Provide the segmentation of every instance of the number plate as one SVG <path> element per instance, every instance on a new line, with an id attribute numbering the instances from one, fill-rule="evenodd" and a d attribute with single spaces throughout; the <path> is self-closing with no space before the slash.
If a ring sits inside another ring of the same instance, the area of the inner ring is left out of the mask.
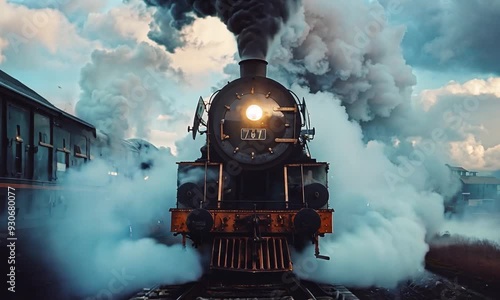
<path id="1" fill-rule="evenodd" d="M 266 129 L 262 128 L 242 128 L 241 131 L 241 140 L 265 140 L 266 138 Z"/>

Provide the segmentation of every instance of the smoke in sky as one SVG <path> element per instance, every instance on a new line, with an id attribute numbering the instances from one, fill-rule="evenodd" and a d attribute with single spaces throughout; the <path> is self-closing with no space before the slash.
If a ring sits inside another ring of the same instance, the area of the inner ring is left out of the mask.
<path id="1" fill-rule="evenodd" d="M 415 77 L 403 58 L 400 44 L 404 34 L 404 28 L 388 26 L 385 9 L 375 2 L 368 4 L 364 1 L 323 1 L 303 1 L 303 6 L 298 13 L 291 17 L 289 22 L 273 45 L 274 49 L 270 61 L 281 67 L 280 71 L 285 72 L 289 82 L 298 82 L 309 87 L 313 93 L 320 91 L 334 91 L 342 101 L 351 119 L 358 121 L 365 122 L 378 118 L 389 118 L 396 108 L 408 100 L 415 82 Z"/>
<path id="2" fill-rule="evenodd" d="M 196 17 L 217 16 L 237 38 L 239 54 L 241 58 L 258 58 L 265 59 L 268 52 L 269 44 L 298 6 L 299 0 L 275 0 L 271 1 L 253 0 L 212 0 L 208 1 L 202 0 L 144 0 L 148 5 L 157 6 L 158 10 L 155 14 L 156 27 L 149 33 L 149 37 L 156 42 L 165 46 L 167 50 L 172 52 L 183 44 L 183 38 L 180 30 L 193 23 Z"/>

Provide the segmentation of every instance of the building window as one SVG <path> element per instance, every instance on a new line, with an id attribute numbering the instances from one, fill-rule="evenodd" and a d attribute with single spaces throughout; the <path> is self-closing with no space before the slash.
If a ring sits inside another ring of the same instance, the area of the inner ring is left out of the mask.
<path id="1" fill-rule="evenodd" d="M 57 149 L 57 171 L 60 172 L 65 172 L 68 166 L 69 160 L 69 154 L 68 156 L 69 150 L 66 149 L 66 139 L 62 139 L 63 144 L 62 146 L 64 147 Z"/>
<path id="2" fill-rule="evenodd" d="M 74 137 L 74 155 L 75 157 L 87 159 L 86 150 L 87 152 L 87 139 L 83 136 L 82 136 L 79 135 Z"/>

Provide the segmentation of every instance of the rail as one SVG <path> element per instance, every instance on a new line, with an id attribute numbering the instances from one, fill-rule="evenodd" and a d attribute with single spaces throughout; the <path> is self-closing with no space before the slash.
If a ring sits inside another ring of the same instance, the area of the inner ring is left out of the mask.
<path id="1" fill-rule="evenodd" d="M 329 299 L 334 300 L 356 300 L 358 298 L 343 286 L 322 285 L 307 281 L 302 281 L 289 271 L 279 276 L 267 277 L 258 279 L 255 276 L 253 281 L 248 277 L 244 279 L 229 275 L 223 276 L 205 276 L 197 282 L 190 283 L 182 285 L 161 285 L 141 291 L 134 296 L 129 300 L 147 300 L 151 299 L 162 300 L 183 300 L 194 299 L 205 300 L 258 299 L 266 300 L 277 299 L 288 299 L 313 300 L 320 299 L 325 300 Z"/>

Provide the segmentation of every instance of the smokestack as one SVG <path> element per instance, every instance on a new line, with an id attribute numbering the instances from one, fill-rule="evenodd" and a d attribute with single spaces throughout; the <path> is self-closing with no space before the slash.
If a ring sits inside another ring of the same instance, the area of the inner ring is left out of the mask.
<path id="1" fill-rule="evenodd" d="M 240 74 L 241 78 L 249 76 L 253 77 L 256 76 L 266 77 L 267 69 L 267 61 L 260 59 L 248 59 L 244 60 L 239 63 L 240 67 Z"/>

